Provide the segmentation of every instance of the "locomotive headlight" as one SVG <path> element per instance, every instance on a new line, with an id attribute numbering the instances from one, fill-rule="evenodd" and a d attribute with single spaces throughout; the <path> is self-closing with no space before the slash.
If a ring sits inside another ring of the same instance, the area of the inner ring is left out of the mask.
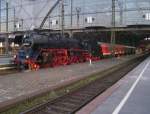
<path id="1" fill-rule="evenodd" d="M 14 57 L 14 59 L 18 56 L 16 55 L 12 56 Z"/>
<path id="2" fill-rule="evenodd" d="M 26 55 L 26 59 L 30 58 L 29 57 L 29 55 Z"/>

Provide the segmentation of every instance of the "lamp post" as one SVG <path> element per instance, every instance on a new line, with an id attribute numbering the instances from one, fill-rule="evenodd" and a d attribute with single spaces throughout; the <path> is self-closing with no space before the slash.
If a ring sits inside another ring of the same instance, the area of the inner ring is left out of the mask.
<path id="1" fill-rule="evenodd" d="M 62 29 L 61 32 L 62 30 L 61 34 L 63 39 L 64 35 L 64 0 L 61 0 L 61 28 Z"/>
<path id="2" fill-rule="evenodd" d="M 71 0 L 71 28 L 72 30 L 73 20 L 73 0 Z"/>
<path id="3" fill-rule="evenodd" d="M 78 7 L 76 8 L 77 16 L 77 28 L 79 28 L 80 15 L 81 9 L 82 8 Z"/>
<path id="4" fill-rule="evenodd" d="M 16 11 L 14 6 L 14 31 L 16 31 Z"/>
<path id="5" fill-rule="evenodd" d="M 1 31 L 1 11 L 2 13 L 1 6 L 1 0 L 0 1 L 0 33 Z"/>
<path id="6" fill-rule="evenodd" d="M 111 47 L 112 55 L 114 56 L 115 55 L 114 51 L 115 37 L 115 0 L 112 0 L 112 24 L 111 37 Z"/>
<path id="7" fill-rule="evenodd" d="M 24 29 L 24 19 L 22 17 L 21 22 L 21 28 L 23 32 Z"/>
<path id="8" fill-rule="evenodd" d="M 71 29 L 70 34 L 71 32 L 70 36 L 72 39 L 73 35 L 72 31 L 73 25 L 73 0 L 71 0 L 71 8 L 70 6 L 71 10 L 71 21 L 70 26 L 71 24 Z"/>
<path id="9" fill-rule="evenodd" d="M 9 48 L 8 39 L 8 1 L 6 1 L 6 32 L 5 45 L 5 54 L 8 54 L 9 49 L 7 48 Z"/>

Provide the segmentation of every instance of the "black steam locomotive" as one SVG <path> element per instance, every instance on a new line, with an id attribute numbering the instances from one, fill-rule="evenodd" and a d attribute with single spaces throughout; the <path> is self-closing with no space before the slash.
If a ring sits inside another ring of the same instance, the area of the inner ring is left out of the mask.
<path id="1" fill-rule="evenodd" d="M 90 60 L 90 59 L 95 60 L 99 60 L 101 56 L 102 53 L 99 46 L 98 42 L 95 40 L 81 40 L 74 38 L 63 38 L 59 35 L 50 35 L 37 33 L 33 32 L 35 33 L 31 33 L 26 35 L 25 34 L 22 43 L 22 45 L 18 53 L 14 58 L 15 58 L 14 61 L 17 66 L 22 69 L 27 68 L 33 69 L 37 69 L 43 67 L 52 67 L 61 65 L 65 65 L 75 63 L 84 62 Z"/>

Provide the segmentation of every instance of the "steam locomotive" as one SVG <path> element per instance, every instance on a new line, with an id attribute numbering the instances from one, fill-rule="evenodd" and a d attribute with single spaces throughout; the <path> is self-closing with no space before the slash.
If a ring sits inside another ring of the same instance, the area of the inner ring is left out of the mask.
<path id="1" fill-rule="evenodd" d="M 88 39 L 88 40 L 73 38 L 63 38 L 59 36 L 55 35 L 49 35 L 37 33 L 31 33 L 29 34 L 24 36 L 21 47 L 17 54 L 17 55 L 14 56 L 14 63 L 21 69 L 27 68 L 32 69 L 36 69 L 48 67 L 53 67 L 63 65 L 69 65 L 69 64 L 85 62 L 90 60 L 95 61 L 99 60 L 102 58 L 108 57 L 112 55 L 111 46 L 110 44 L 106 43 L 99 42 L 95 39 Z M 135 53 L 135 48 L 130 46 L 118 45 L 114 45 L 115 56 Z"/>

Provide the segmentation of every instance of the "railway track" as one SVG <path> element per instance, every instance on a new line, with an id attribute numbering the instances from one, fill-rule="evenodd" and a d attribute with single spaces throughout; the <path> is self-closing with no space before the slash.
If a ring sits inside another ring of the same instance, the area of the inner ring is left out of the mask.
<path id="1" fill-rule="evenodd" d="M 125 68 L 125 66 L 120 68 L 119 70 L 115 71 L 112 73 L 104 77 L 93 82 L 88 85 L 77 90 L 67 94 L 52 101 L 48 101 L 48 102 L 32 108 L 32 109 L 26 111 L 19 114 L 73 114 L 88 103 L 96 97 L 102 93 L 107 89 L 110 87 L 119 80 L 130 71 L 140 63 L 144 58 L 140 58 L 140 59 L 135 60 L 128 64 Z"/>

